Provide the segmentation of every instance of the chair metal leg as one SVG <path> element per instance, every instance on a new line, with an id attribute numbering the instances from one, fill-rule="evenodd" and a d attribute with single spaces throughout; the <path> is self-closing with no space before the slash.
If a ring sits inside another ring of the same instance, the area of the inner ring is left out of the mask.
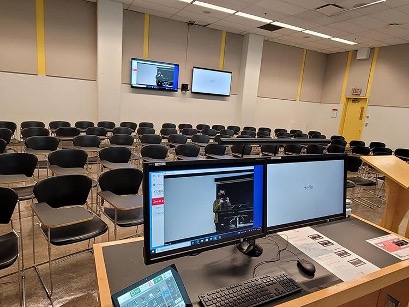
<path id="1" fill-rule="evenodd" d="M 50 289 L 48 289 L 41 275 L 37 266 L 35 265 L 34 267 L 36 272 L 45 291 L 48 298 L 51 300 L 51 298 L 53 291 L 52 273 L 51 262 L 51 251 L 50 234 L 50 230 L 49 228 L 47 233 L 48 247 L 48 259 L 49 271 L 50 285 Z"/>
<path id="2" fill-rule="evenodd" d="M 35 227 L 34 216 L 34 212 L 32 209 L 32 241 L 33 257 L 33 265 L 36 266 L 35 249 Z"/>
<path id="3" fill-rule="evenodd" d="M 23 233 L 22 226 L 21 209 L 21 205 L 20 200 L 18 200 L 17 205 L 18 205 L 18 209 L 19 225 L 20 232 L 19 241 L 20 246 L 21 250 L 21 257 L 22 269 L 23 271 L 25 269 L 24 260 L 23 242 L 22 241 Z"/>
<path id="4" fill-rule="evenodd" d="M 116 242 L 117 239 L 117 210 L 115 207 L 115 213 L 114 228 L 114 238 Z"/>

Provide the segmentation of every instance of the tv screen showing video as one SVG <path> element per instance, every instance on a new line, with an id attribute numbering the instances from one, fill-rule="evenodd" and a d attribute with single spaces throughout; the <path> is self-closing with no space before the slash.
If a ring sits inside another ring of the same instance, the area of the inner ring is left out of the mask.
<path id="1" fill-rule="evenodd" d="M 214 70 L 203 68 L 193 67 L 193 73 L 191 91 L 192 93 L 209 94 L 223 96 L 230 96 L 231 83 L 232 79 L 232 73 L 226 71 Z"/>
<path id="2" fill-rule="evenodd" d="M 175 64 L 132 58 L 131 61 L 131 80 L 130 78 L 131 87 L 172 91 L 178 91 L 179 65 Z"/>

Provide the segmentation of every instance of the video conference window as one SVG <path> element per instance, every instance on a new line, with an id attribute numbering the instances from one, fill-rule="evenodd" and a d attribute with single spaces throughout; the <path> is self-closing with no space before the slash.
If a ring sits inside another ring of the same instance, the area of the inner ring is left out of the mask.
<path id="1" fill-rule="evenodd" d="M 242 232 L 262 229 L 263 192 L 263 166 L 246 166 L 211 169 L 155 172 L 150 174 L 151 198 L 151 225 L 150 229 L 151 243 L 151 250 L 155 253 L 196 245 L 202 245 L 211 244 Z"/>
<path id="2" fill-rule="evenodd" d="M 145 60 L 135 59 L 131 59 L 131 86 L 136 87 L 154 89 L 158 89 L 174 91 L 178 91 L 178 84 L 179 66 L 176 64 L 157 62 Z"/>

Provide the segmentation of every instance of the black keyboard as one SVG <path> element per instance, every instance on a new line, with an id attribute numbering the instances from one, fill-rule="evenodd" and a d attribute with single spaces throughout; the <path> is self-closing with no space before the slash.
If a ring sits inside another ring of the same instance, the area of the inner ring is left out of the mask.
<path id="1" fill-rule="evenodd" d="M 291 294 L 301 291 L 300 286 L 288 274 L 281 270 L 280 272 L 256 277 L 231 286 L 226 287 L 214 290 L 202 295 L 199 295 L 199 299 L 204 306 L 227 306 L 238 306 L 242 307 L 259 306 L 265 303 L 280 299 Z"/>

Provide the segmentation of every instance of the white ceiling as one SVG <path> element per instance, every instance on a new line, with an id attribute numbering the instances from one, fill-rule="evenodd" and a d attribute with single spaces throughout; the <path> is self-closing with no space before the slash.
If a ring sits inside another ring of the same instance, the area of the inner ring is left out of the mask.
<path id="1" fill-rule="evenodd" d="M 127 9 L 185 22 L 193 21 L 198 25 L 240 34 L 252 33 L 263 35 L 266 39 L 276 42 L 326 53 L 331 53 L 357 49 L 363 47 L 374 47 L 409 43 L 409 0 L 389 0 L 385 2 L 339 14 L 329 17 L 314 10 L 322 5 L 331 4 L 336 4 L 346 9 L 350 9 L 357 5 L 372 2 L 374 0 L 201 0 L 204 2 L 278 21 L 344 39 L 356 42 L 357 45 L 348 45 L 334 41 L 313 36 L 287 29 L 282 29 L 272 32 L 265 31 L 257 28 L 264 23 L 191 4 L 175 0 L 115 0 L 124 3 L 124 8 Z"/>

